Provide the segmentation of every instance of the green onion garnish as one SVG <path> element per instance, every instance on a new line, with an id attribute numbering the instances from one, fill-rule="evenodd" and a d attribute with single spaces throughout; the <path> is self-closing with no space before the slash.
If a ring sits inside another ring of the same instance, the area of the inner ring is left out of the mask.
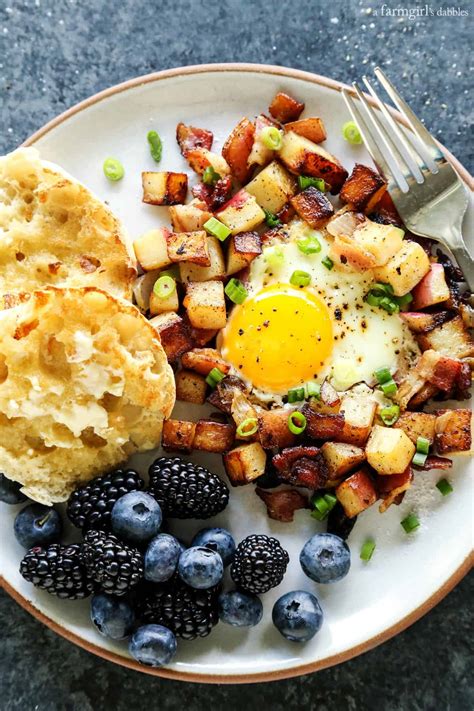
<path id="1" fill-rule="evenodd" d="M 322 261 L 322 263 L 328 270 L 332 270 L 334 265 L 334 263 L 330 257 L 326 256 Z"/>
<path id="2" fill-rule="evenodd" d="M 284 253 L 282 247 L 275 245 L 264 250 L 264 258 L 268 265 L 273 268 L 277 267 L 282 265 L 284 261 Z"/>
<path id="3" fill-rule="evenodd" d="M 160 137 L 158 133 L 154 130 L 150 130 L 147 135 L 147 138 L 152 158 L 158 163 L 160 162 L 162 155 L 162 142 Z"/>
<path id="4" fill-rule="evenodd" d="M 214 389 L 218 383 L 225 378 L 225 374 L 217 368 L 215 366 L 209 373 L 206 378 L 206 383 Z"/>
<path id="5" fill-rule="evenodd" d="M 375 307 L 379 307 L 381 301 L 383 297 L 382 296 L 378 296 L 374 294 L 371 292 L 369 292 L 366 297 L 365 299 L 367 303 L 371 306 Z"/>
<path id="6" fill-rule="evenodd" d="M 437 482 L 436 486 L 440 492 L 443 496 L 446 496 L 453 492 L 453 488 L 450 483 L 447 479 L 441 479 L 441 480 Z"/>
<path id="7" fill-rule="evenodd" d="M 427 438 L 420 436 L 417 438 L 416 445 L 416 451 L 420 453 L 428 455 L 430 447 L 430 442 Z"/>
<path id="8" fill-rule="evenodd" d="M 396 382 L 392 379 L 382 384 L 381 383 L 381 388 L 385 396 L 388 397 L 395 395 L 398 389 Z"/>
<path id="9" fill-rule="evenodd" d="M 348 121 L 343 125 L 342 129 L 342 133 L 345 140 L 354 145 L 362 144 L 362 137 L 358 127 L 354 121 Z"/>
<path id="10" fill-rule="evenodd" d="M 389 381 L 392 380 L 392 376 L 389 369 L 387 367 L 383 367 L 378 369 L 374 372 L 374 375 L 380 385 Z"/>
<path id="11" fill-rule="evenodd" d="M 153 287 L 153 291 L 157 297 L 162 298 L 166 298 L 170 296 L 176 289 L 176 282 L 171 276 L 167 275 L 161 275 L 156 281 Z"/>
<path id="12" fill-rule="evenodd" d="M 207 166 L 202 175 L 202 179 L 203 183 L 207 185 L 214 186 L 221 177 L 219 173 L 215 171 L 213 167 L 211 165 Z"/>
<path id="13" fill-rule="evenodd" d="M 288 403 L 293 403 L 303 401 L 305 398 L 305 390 L 303 386 L 298 388 L 293 388 L 289 390 L 287 395 Z"/>
<path id="14" fill-rule="evenodd" d="M 421 468 L 425 465 L 426 461 L 428 455 L 424 454 L 420 452 L 416 452 L 413 457 L 412 462 L 413 465 Z"/>
<path id="15" fill-rule="evenodd" d="M 411 514 L 401 521 L 401 525 L 404 529 L 406 533 L 410 533 L 420 526 L 420 522 L 415 514 Z"/>
<path id="16" fill-rule="evenodd" d="M 298 178 L 298 184 L 301 190 L 303 190 L 309 187 L 314 187 L 323 192 L 324 192 L 326 188 L 326 184 L 324 180 L 320 178 L 317 178 L 308 176 L 300 175 Z"/>
<path id="17" fill-rule="evenodd" d="M 318 253 L 321 251 L 321 245 L 319 241 L 316 237 L 312 235 L 307 236 L 302 238 L 297 239 L 296 242 L 298 248 L 302 253 L 306 255 Z"/>
<path id="18" fill-rule="evenodd" d="M 288 419 L 288 427 L 293 434 L 298 435 L 302 433 L 305 429 L 307 424 L 306 417 L 301 413 L 297 411 L 293 411 L 290 415 Z"/>
<path id="19" fill-rule="evenodd" d="M 257 418 L 246 418 L 237 428 L 236 432 L 238 436 L 243 437 L 247 437 L 251 436 L 257 432 L 258 428 L 258 422 Z"/>
<path id="20" fill-rule="evenodd" d="M 372 556 L 376 546 L 375 542 L 372 540 L 367 540 L 363 545 L 360 552 L 360 559 L 366 562 L 370 560 Z"/>
<path id="21" fill-rule="evenodd" d="M 391 406 L 387 406 L 383 408 L 380 412 L 380 416 L 385 426 L 389 426 L 393 425 L 398 420 L 400 412 L 400 407 L 397 405 L 393 405 Z"/>
<path id="22" fill-rule="evenodd" d="M 413 296 L 410 294 L 412 293 L 408 293 L 404 295 L 399 297 L 395 297 L 398 304 L 401 309 L 406 307 L 407 306 L 413 301 Z"/>
<path id="23" fill-rule="evenodd" d="M 320 384 L 313 381 L 309 381 L 306 385 L 306 389 L 307 395 L 308 398 L 313 397 L 317 397 L 315 398 L 320 399 L 321 395 L 321 388 Z"/>
<path id="24" fill-rule="evenodd" d="M 268 226 L 272 228 L 280 225 L 281 221 L 276 214 L 264 209 L 265 217 L 265 221 Z"/>
<path id="25" fill-rule="evenodd" d="M 233 303 L 238 304 L 242 304 L 245 300 L 248 294 L 247 290 L 239 279 L 235 278 L 231 278 L 224 289 L 225 293 Z"/>
<path id="26" fill-rule="evenodd" d="M 103 164 L 103 171 L 107 179 L 114 182 L 119 180 L 123 178 L 125 172 L 122 164 L 119 160 L 112 158 L 107 158 Z"/>
<path id="27" fill-rule="evenodd" d="M 260 136 L 262 142 L 268 149 L 273 150 L 281 150 L 283 143 L 283 136 L 282 132 L 274 126 L 268 126 L 262 129 Z"/>
<path id="28" fill-rule="evenodd" d="M 393 288 L 390 284 L 378 282 L 372 287 L 371 292 L 379 296 L 385 296 L 383 295 L 393 296 L 394 293 Z"/>
<path id="29" fill-rule="evenodd" d="M 332 494 L 315 494 L 311 499 L 311 505 L 315 508 L 310 515 L 320 521 L 324 520 L 330 511 L 333 509 L 337 502 L 337 498 Z"/>
<path id="30" fill-rule="evenodd" d="M 300 287 L 304 287 L 309 285 L 311 281 L 311 276 L 307 272 L 300 270 L 295 270 L 290 277 L 290 284 Z"/>
<path id="31" fill-rule="evenodd" d="M 389 314 L 398 313 L 400 310 L 399 304 L 393 299 L 389 297 L 385 296 L 385 297 L 380 298 L 379 304 L 380 308 L 381 308 L 388 312 Z"/>
<path id="32" fill-rule="evenodd" d="M 217 238 L 221 241 L 223 241 L 231 234 L 231 230 L 223 223 L 218 220 L 214 217 L 212 217 L 203 224 L 204 228 L 208 233 Z"/>

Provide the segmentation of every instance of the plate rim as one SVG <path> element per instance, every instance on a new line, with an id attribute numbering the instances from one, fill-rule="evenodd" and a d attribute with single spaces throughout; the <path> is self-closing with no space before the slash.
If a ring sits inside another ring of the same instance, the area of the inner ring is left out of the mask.
<path id="1" fill-rule="evenodd" d="M 154 676 L 187 682 L 233 684 L 267 682 L 291 678 L 314 672 L 340 664 L 368 651 L 398 634 L 417 621 L 435 606 L 457 585 L 474 565 L 474 553 L 471 552 L 452 575 L 425 601 L 396 623 L 365 641 L 342 652 L 317 661 L 290 668 L 252 674 L 229 674 L 223 675 L 205 674 L 162 668 L 155 669 L 142 666 L 137 662 L 89 642 L 54 621 L 14 588 L 0 574 L 0 586 L 24 609 L 54 632 L 83 649 L 102 658 L 124 667 Z M 33 146 L 38 140 L 69 118 L 105 99 L 138 86 L 166 79 L 212 72 L 220 73 L 227 72 L 258 73 L 280 76 L 291 79 L 297 79 L 322 86 L 338 92 L 343 88 L 354 94 L 353 88 L 339 81 L 305 71 L 280 66 L 254 63 L 218 63 L 193 65 L 168 69 L 133 78 L 103 90 L 74 105 L 49 121 L 25 140 L 21 146 Z M 474 191 L 474 179 L 460 161 L 439 143 L 446 155 L 470 189 Z M 406 126 L 406 122 L 398 111 L 389 107 L 396 120 Z M 367 97 L 372 104 L 372 97 Z"/>

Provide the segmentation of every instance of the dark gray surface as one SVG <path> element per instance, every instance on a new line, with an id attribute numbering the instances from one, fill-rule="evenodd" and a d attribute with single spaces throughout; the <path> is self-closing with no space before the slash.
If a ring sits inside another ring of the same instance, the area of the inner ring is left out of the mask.
<path id="1" fill-rule="evenodd" d="M 242 61 L 293 66 L 349 82 L 378 64 L 385 68 L 412 106 L 434 132 L 471 171 L 474 164 L 470 146 L 469 43 L 472 33 L 473 3 L 457 1 L 454 6 L 469 11 L 469 17 L 422 17 L 414 19 L 381 16 L 382 3 L 366 2 L 243 0 L 177 1 L 170 3 L 136 0 L 30 0 L 22 2 L 0 0 L 1 151 L 10 150 L 49 119 L 80 100 L 104 88 L 134 76 L 169 67 L 207 62 Z M 186 706 L 189 710 L 262 708 L 352 711 L 462 711 L 474 708 L 474 697 L 471 671 L 473 648 L 468 601 L 473 598 L 473 577 L 462 582 L 436 609 L 410 629 L 376 650 L 336 668 L 293 680 L 255 686 L 209 687 L 154 679 L 104 663 L 53 634 L 28 615 L 3 593 L 0 597 L 0 710 L 47 711 L 145 708 L 176 709 Z M 400 7 L 399 2 L 387 2 L 390 8 Z M 431 6 L 436 13 L 439 2 Z"/>

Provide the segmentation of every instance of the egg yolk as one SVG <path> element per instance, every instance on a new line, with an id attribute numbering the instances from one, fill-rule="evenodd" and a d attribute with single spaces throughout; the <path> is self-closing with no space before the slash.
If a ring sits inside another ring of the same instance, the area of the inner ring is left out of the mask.
<path id="1" fill-rule="evenodd" d="M 333 349 L 333 338 L 331 318 L 326 305 L 310 289 L 303 289 L 280 283 L 266 287 L 254 296 L 247 298 L 243 304 L 235 307 L 223 334 L 222 353 L 226 360 L 231 363 L 244 379 L 260 390 L 283 395 L 292 387 L 314 379 Z"/>

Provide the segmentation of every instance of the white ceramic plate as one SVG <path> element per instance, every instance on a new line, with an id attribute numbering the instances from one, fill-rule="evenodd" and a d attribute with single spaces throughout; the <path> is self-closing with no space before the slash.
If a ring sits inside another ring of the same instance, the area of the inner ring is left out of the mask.
<path id="1" fill-rule="evenodd" d="M 171 669 L 150 672 L 191 681 L 253 681 L 293 676 L 343 661 L 375 645 L 406 627 L 434 605 L 468 571 L 472 540 L 472 491 L 466 459 L 460 460 L 450 476 L 456 492 L 444 499 L 434 486 L 441 472 L 421 473 L 400 507 L 393 506 L 381 516 L 375 506 L 360 516 L 349 540 L 353 558 L 349 575 L 336 585 L 318 586 L 304 576 L 297 561 L 302 544 L 315 532 L 325 528 L 303 511 L 297 511 L 293 525 L 268 520 L 263 503 L 254 495 L 254 485 L 232 490 L 229 508 L 213 522 L 230 529 L 238 541 L 251 532 L 274 534 L 290 553 L 291 561 L 282 585 L 263 596 L 265 618 L 257 628 L 241 632 L 221 623 L 207 639 L 180 643 L 177 658 Z M 371 163 L 363 146 L 350 147 L 341 137 L 341 125 L 349 118 L 335 82 L 301 72 L 257 65 L 224 65 L 173 70 L 136 80 L 103 92 L 56 119 L 29 140 L 39 148 L 43 157 L 59 164 L 105 200 L 124 222 L 132 239 L 151 227 L 168 223 L 167 209 L 141 204 L 141 171 L 157 169 L 147 150 L 146 132 L 157 128 L 165 143 L 160 169 L 189 170 L 175 143 L 175 127 L 179 121 L 209 128 L 215 133 L 215 146 L 219 149 L 231 129 L 243 115 L 253 116 L 266 108 L 277 90 L 285 91 L 306 102 L 306 115 L 321 115 L 328 130 L 327 146 L 350 171 L 355 161 Z M 88 602 L 74 603 L 59 600 L 35 589 L 21 578 L 17 569 L 23 552 L 11 532 L 17 508 L 0 505 L 1 566 L 6 589 L 33 614 L 71 640 L 104 657 L 149 672 L 129 658 L 125 644 L 111 642 L 99 636 L 88 621 Z M 325 622 L 319 634 L 304 646 L 286 642 L 272 626 L 271 611 L 274 601 L 285 592 L 299 587 L 317 593 L 325 612 Z M 106 156 L 117 156 L 125 165 L 125 179 L 115 184 L 106 181 L 101 168 Z M 369 535 L 376 539 L 377 549 L 369 565 L 358 559 L 361 545 Z M 417 533 L 407 536 L 399 523 L 412 510 L 422 519 Z M 198 455 L 193 458 L 225 476 L 219 455 Z M 131 464 L 144 472 L 157 453 L 135 457 Z M 198 521 L 176 527 L 186 539 L 201 527 Z"/>

